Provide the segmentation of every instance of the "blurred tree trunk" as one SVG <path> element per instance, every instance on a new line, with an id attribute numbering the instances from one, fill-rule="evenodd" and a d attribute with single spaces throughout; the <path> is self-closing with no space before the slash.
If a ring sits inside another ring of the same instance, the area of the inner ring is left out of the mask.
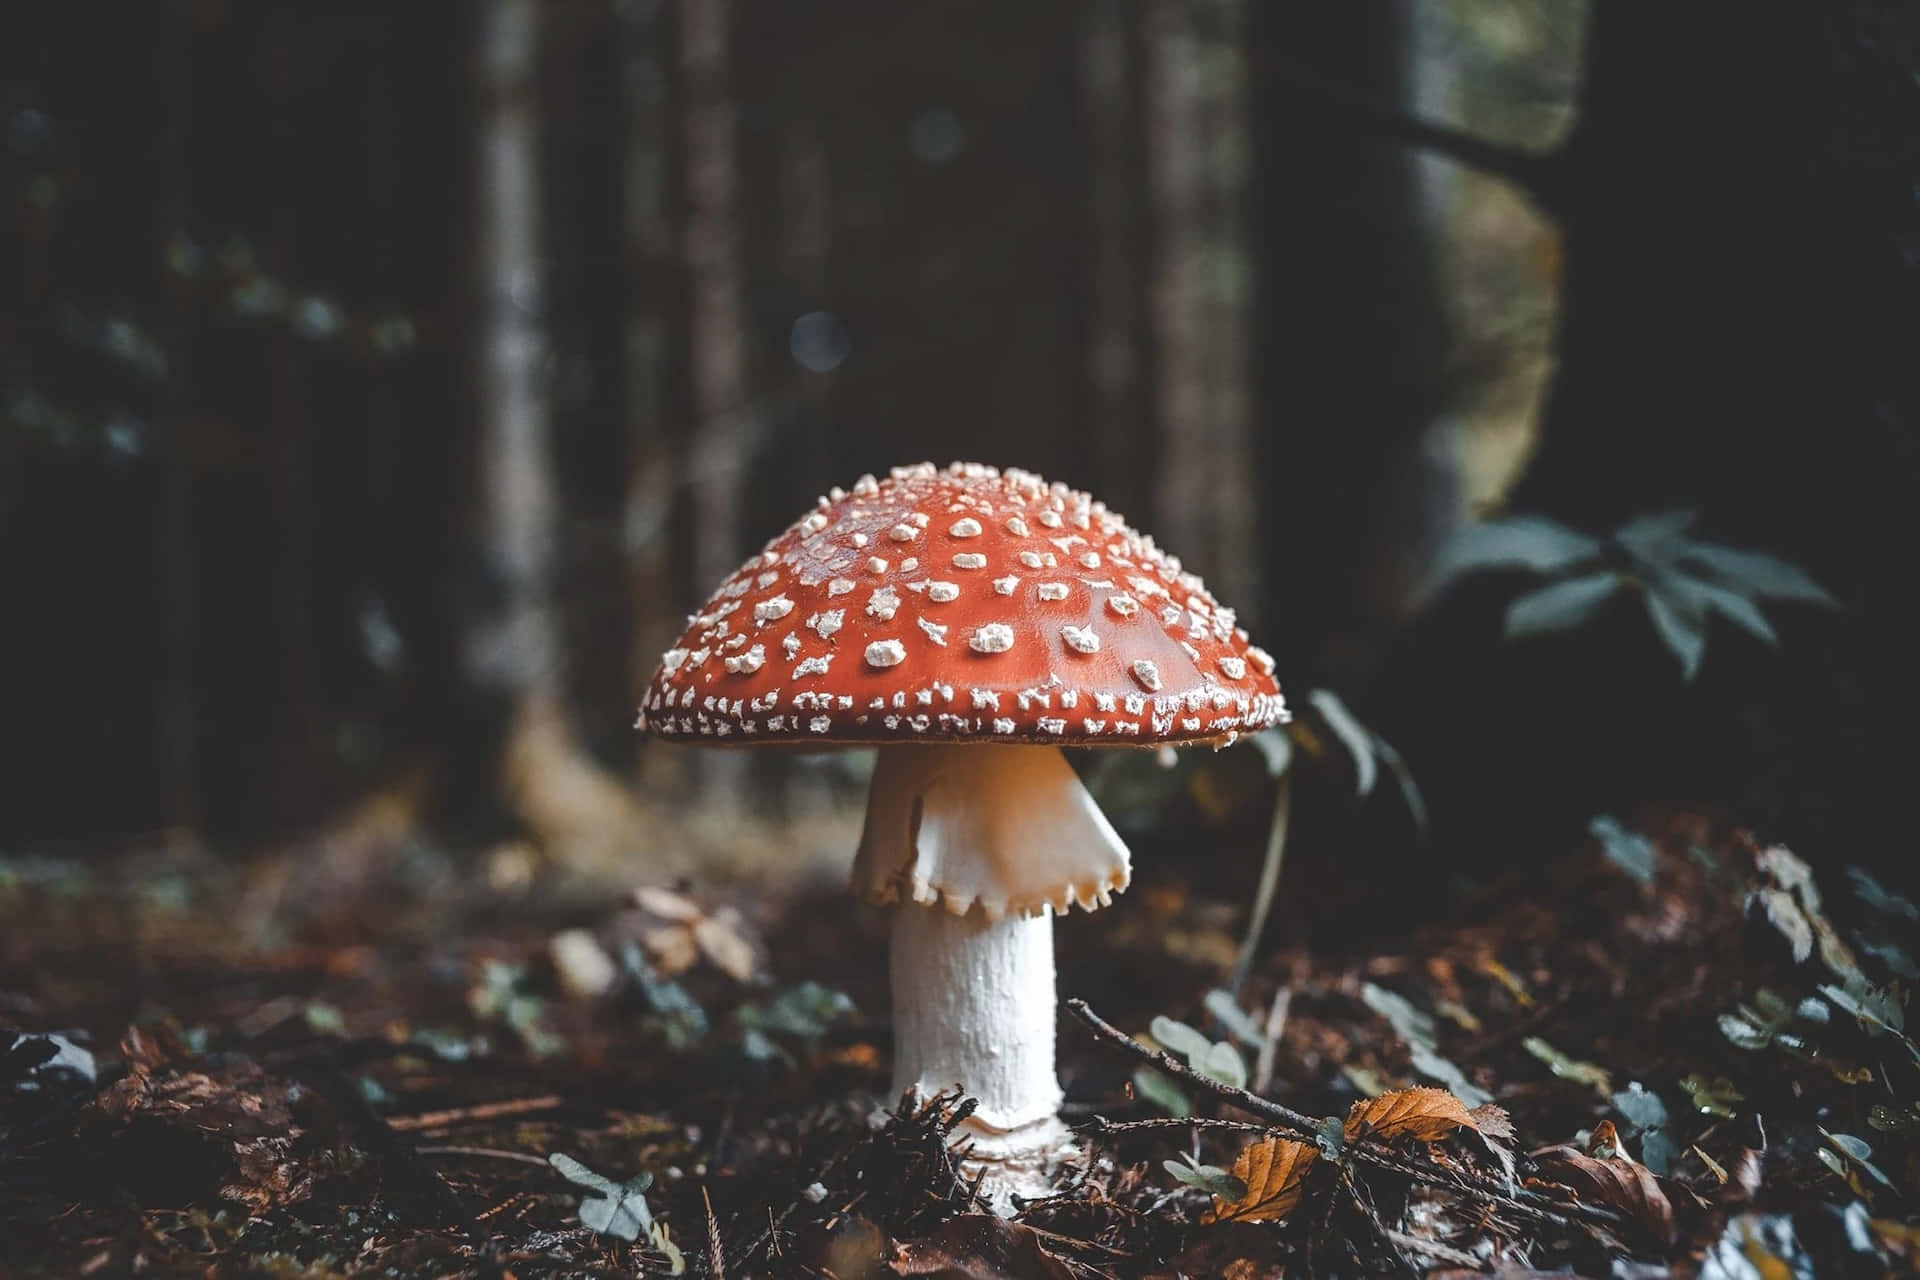
<path id="1" fill-rule="evenodd" d="M 1256 264 L 1255 338 L 1261 521 L 1267 564 L 1265 618 L 1276 623 L 1269 642 L 1294 686 L 1362 683 L 1416 584 L 1424 545 L 1435 536 L 1447 495 L 1437 493 L 1421 441 L 1441 406 L 1445 330 L 1434 284 L 1414 156 L 1402 144 L 1344 120 L 1340 107 L 1301 90 L 1300 71 L 1383 107 L 1401 108 L 1412 101 L 1409 0 L 1389 5 L 1251 5 Z"/>
<path id="2" fill-rule="evenodd" d="M 1127 0 L 1091 0 L 1082 7 L 1076 36 L 1083 238 L 1078 316 L 1082 357 L 1080 424 L 1076 451 L 1085 461 L 1087 486 L 1117 510 L 1140 519 L 1153 508 L 1149 459 L 1157 453 L 1150 432 L 1151 412 L 1145 401 L 1143 264 L 1146 259 L 1146 223 L 1136 195 L 1144 188 L 1146 169 L 1137 32 Z"/>
<path id="3" fill-rule="evenodd" d="M 504 734 L 500 779 L 510 811 L 548 851 L 565 857 L 600 851 L 627 835 L 630 815 L 625 792 L 581 753 L 564 708 L 559 626 L 554 589 L 556 494 L 548 387 L 538 81 L 539 0 L 483 0 L 477 31 L 476 269 L 478 302 L 476 341 L 477 520 L 482 589 L 463 647 L 468 679 L 481 698 L 496 708 Z"/>
<path id="4" fill-rule="evenodd" d="M 675 472 L 670 423 L 674 410 L 670 367 L 675 313 L 673 222 L 669 200 L 673 145 L 668 83 L 668 28 L 658 4 L 624 3 L 613 6 L 619 44 L 624 281 L 628 281 L 622 364 L 628 460 L 621 534 L 632 612 L 629 698 L 636 708 L 660 657 L 679 632 L 683 614 L 676 606 L 678 579 L 672 563 Z M 644 772 L 662 783 L 661 769 L 678 761 L 678 754 L 642 751 L 637 758 Z"/>
<path id="5" fill-rule="evenodd" d="M 731 80 L 732 0 L 677 0 L 673 96 L 679 117 L 678 179 L 680 248 L 684 270 L 686 343 L 685 436 L 681 453 L 685 534 L 675 553 L 683 572 L 678 593 L 688 610 L 698 605 L 744 558 L 741 508 L 756 431 L 748 398 L 734 110 Z M 737 752 L 703 752 L 686 764 L 703 785 L 716 789 L 736 786 L 745 768 Z"/>
<path id="6" fill-rule="evenodd" d="M 165 300 L 166 339 L 173 366 L 157 412 L 156 448 L 161 458 L 161 492 L 152 550 L 159 597 L 161 661 L 157 692 L 155 762 L 160 778 L 160 813 L 171 841 L 189 841 L 200 832 L 203 816 L 199 770 L 200 711 L 196 678 L 200 596 L 194 520 L 195 476 L 186 438 L 190 427 L 198 329 L 187 288 L 176 282 Z M 169 190 L 160 201 L 159 232 L 171 244 L 194 225 L 194 175 L 188 143 L 193 134 L 196 43 L 189 24 L 174 23 L 163 56 L 168 62 L 166 153 Z"/>
<path id="7" fill-rule="evenodd" d="M 1259 576 L 1255 560 L 1252 477 L 1243 463 L 1250 446 L 1243 398 L 1228 389 L 1242 378 L 1231 315 L 1221 315 L 1233 228 L 1221 189 L 1233 175 L 1221 172 L 1222 140 L 1239 86 L 1225 68 L 1236 65 L 1229 41 L 1216 33 L 1211 47 L 1204 47 L 1199 25 L 1203 15 L 1232 35 L 1235 5 L 1214 0 L 1141 0 L 1139 42 L 1143 88 L 1149 276 L 1144 307 L 1151 335 L 1146 364 L 1156 432 L 1149 467 L 1158 480 L 1150 526 L 1161 541 L 1209 579 L 1225 600 L 1249 601 Z"/>

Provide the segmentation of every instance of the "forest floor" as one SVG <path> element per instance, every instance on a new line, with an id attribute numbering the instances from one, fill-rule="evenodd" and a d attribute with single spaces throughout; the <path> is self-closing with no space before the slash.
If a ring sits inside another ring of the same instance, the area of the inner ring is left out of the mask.
<path id="1" fill-rule="evenodd" d="M 1820 867 L 1699 820 L 1673 816 L 1620 829 L 1485 888 L 1445 920 L 1337 946 L 1271 946 L 1235 997 L 1223 995 L 1244 911 L 1152 866 L 1113 910 L 1060 923 L 1061 992 L 1088 1005 L 1061 1015 L 1060 1064 L 1083 1154 L 1058 1195 L 1004 1222 L 980 1211 L 942 1142 L 958 1099 L 888 1100 L 884 917 L 829 885 L 784 891 L 551 887 L 510 849 L 464 861 L 405 840 L 342 867 L 321 848 L 236 865 L 200 855 L 0 859 L 0 1274 L 75 1276 L 595 1275 L 1064 1277 L 1578 1273 L 1762 1278 L 1908 1272 L 1920 1252 L 1920 1053 L 1903 1031 L 1903 990 L 1920 956 L 1920 910 L 1861 872 Z M 1181 1052 L 1152 1066 L 1140 1041 L 1099 1034 L 1099 1022 Z"/>

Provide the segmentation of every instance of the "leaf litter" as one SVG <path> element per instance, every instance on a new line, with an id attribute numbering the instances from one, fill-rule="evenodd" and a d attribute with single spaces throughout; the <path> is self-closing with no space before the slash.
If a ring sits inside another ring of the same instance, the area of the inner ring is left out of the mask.
<path id="1" fill-rule="evenodd" d="M 1665 1266 L 1742 1277 L 1908 1268 L 1919 1249 L 1920 1069 L 1906 1031 L 1905 963 L 1920 937 L 1910 900 L 1867 873 L 1827 871 L 1784 849 L 1678 815 L 1617 825 L 1636 842 L 1627 859 L 1597 843 L 1414 932 L 1270 951 L 1229 996 L 1230 916 L 1178 880 L 1140 886 L 1148 930 L 1129 935 L 1073 926 L 1067 980 L 1103 1014 L 1173 1053 L 1168 1061 L 1066 1027 L 1059 1048 L 1081 1142 L 1057 1193 L 1006 1222 L 984 1214 L 950 1145 L 971 1105 L 959 1094 L 873 1103 L 886 1084 L 884 924 L 830 893 L 783 900 L 651 890 L 594 918 L 519 890 L 506 914 L 430 866 L 331 902 L 303 900 L 270 929 L 223 930 L 247 890 L 218 865 L 192 875 L 164 933 L 95 906 L 138 872 L 76 868 L 53 894 L 40 874 L 0 898 L 0 1020 L 0 1156 L 0 1239 L 51 1273 L 202 1275 L 212 1268 L 308 1273 L 1085 1276 L 1368 1274 L 1492 1269 L 1640 1274 Z M 138 1008 L 114 994 L 135 966 L 152 975 Z M 1156 959 L 1152 930 L 1186 941 Z M 1143 975 L 1100 986 L 1102 969 Z"/>

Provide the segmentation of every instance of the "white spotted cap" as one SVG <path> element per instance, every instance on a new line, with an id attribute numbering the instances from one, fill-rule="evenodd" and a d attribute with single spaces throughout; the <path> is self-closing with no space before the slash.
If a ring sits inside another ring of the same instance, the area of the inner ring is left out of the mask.
<path id="1" fill-rule="evenodd" d="M 641 705 L 638 728 L 674 740 L 721 747 L 780 742 L 885 744 L 911 740 L 1097 746 L 1221 743 L 1290 718 L 1268 657 L 1194 575 L 1090 496 L 1023 471 L 957 463 L 897 468 L 885 479 L 862 478 L 849 493 L 835 490 L 721 584 L 656 670 Z M 912 555 L 873 554 L 887 544 Z"/>

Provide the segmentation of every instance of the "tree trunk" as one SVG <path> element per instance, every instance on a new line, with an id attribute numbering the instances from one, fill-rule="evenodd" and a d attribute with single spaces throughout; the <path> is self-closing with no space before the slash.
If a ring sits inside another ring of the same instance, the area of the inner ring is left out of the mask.
<path id="1" fill-rule="evenodd" d="M 1149 251 L 1146 311 L 1151 327 L 1150 392 L 1156 422 L 1152 469 L 1158 481 L 1151 521 L 1157 538 L 1213 583 L 1224 599 L 1249 602 L 1257 575 L 1253 534 L 1253 485 L 1243 461 L 1249 448 L 1242 396 L 1233 395 L 1229 386 L 1241 379 L 1232 314 L 1222 315 L 1220 282 L 1233 232 L 1219 196 L 1221 134 L 1207 127 L 1224 95 L 1238 90 L 1224 75 L 1207 73 L 1230 60 L 1225 56 L 1203 57 L 1196 0 L 1144 0 L 1141 11 Z"/>
<path id="2" fill-rule="evenodd" d="M 480 319 L 476 334 L 478 518 L 484 596 L 466 637 L 465 660 L 470 681 L 482 698 L 499 708 L 505 734 L 501 779 L 510 811 L 550 852 L 569 858 L 615 849 L 631 828 L 626 793 L 580 752 L 563 702 L 561 641 L 554 594 L 556 492 L 547 385 L 538 78 L 539 0 L 484 0 L 478 29 L 476 251 Z"/>
<path id="3" fill-rule="evenodd" d="M 748 399 L 737 193 L 736 133 L 730 83 L 732 0 L 679 0 L 677 7 L 676 87 L 680 120 L 679 175 L 681 204 L 680 247 L 684 264 L 687 340 L 686 436 L 682 456 L 686 539 L 677 549 L 677 559 L 690 570 L 680 586 L 687 608 L 694 607 L 744 559 L 741 501 L 757 431 Z M 737 788 L 746 768 L 737 752 L 701 753 L 686 763 L 701 787 L 714 790 Z"/>
<path id="4" fill-rule="evenodd" d="M 1294 686 L 1364 683 L 1412 590 L 1420 546 L 1433 537 L 1435 497 L 1421 442 L 1440 407 L 1444 327 L 1432 280 L 1415 158 L 1403 145 L 1343 120 L 1340 109 L 1300 89 L 1299 70 L 1374 103 L 1397 108 L 1411 100 L 1410 23 L 1404 1 L 1393 6 L 1253 4 L 1251 43 L 1258 254 L 1255 310 L 1261 527 L 1269 566 L 1264 615 L 1278 623 L 1269 642 Z"/>

